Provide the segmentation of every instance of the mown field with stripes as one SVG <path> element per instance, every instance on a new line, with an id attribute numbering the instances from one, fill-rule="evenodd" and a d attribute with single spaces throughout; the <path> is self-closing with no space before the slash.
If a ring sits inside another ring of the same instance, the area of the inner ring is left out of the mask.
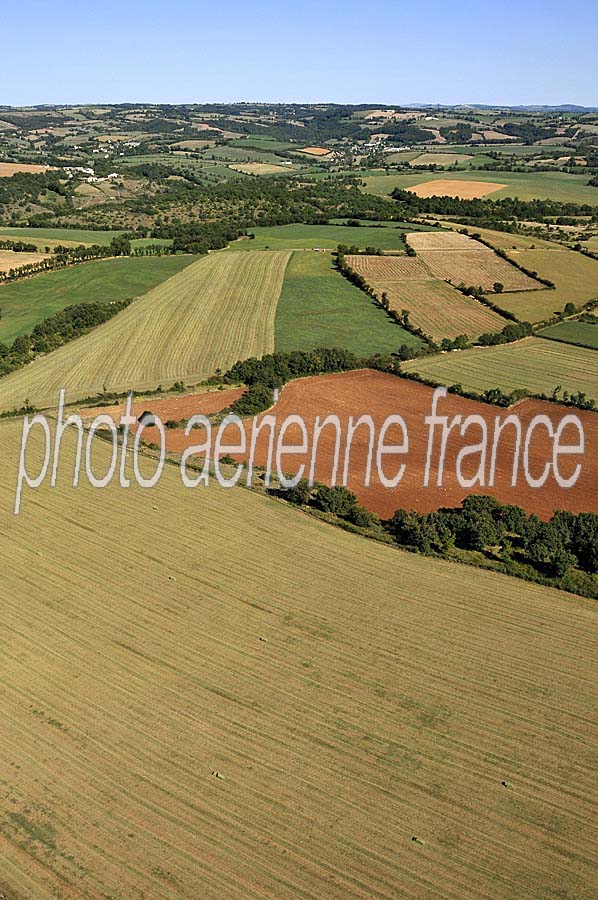
<path id="1" fill-rule="evenodd" d="M 142 296 L 116 317 L 82 337 L 0 380 L 0 409 L 20 408 L 26 398 L 38 407 L 54 403 L 61 388 L 66 387 L 68 399 L 75 400 L 94 395 L 102 390 L 153 389 L 160 384 L 168 386 L 177 380 L 198 380 L 220 368 L 225 369 L 238 359 L 261 355 L 274 350 L 274 319 L 289 252 L 255 253 L 246 254 L 218 253 L 204 257 Z"/>
<path id="2" fill-rule="evenodd" d="M 75 437 L 65 434 L 59 487 L 26 492 L 20 517 L 10 517 L 19 440 L 18 422 L 0 423 L 5 464 L 0 471 L 0 557 L 3 573 L 0 777 L 0 893 L 12 898 L 135 897 L 339 900 L 570 898 L 592 900 L 598 892 L 597 690 L 592 674 L 598 643 L 596 603 L 457 564 L 420 558 L 348 534 L 244 489 L 184 489 L 172 466 L 153 490 L 66 486 Z M 99 440 L 91 458 L 98 474 L 108 467 L 109 447 Z M 30 472 L 41 464 L 41 448 L 31 447 Z M 147 476 L 155 464 L 141 461 Z"/>
<path id="3" fill-rule="evenodd" d="M 535 337 L 530 337 L 516 343 L 436 355 L 403 363 L 402 368 L 407 372 L 414 372 L 448 386 L 458 384 L 469 390 L 482 391 L 496 387 L 508 392 L 523 388 L 532 393 L 550 394 L 558 386 L 571 393 L 581 391 L 598 401 L 598 356 L 594 350 Z"/>
<path id="4" fill-rule="evenodd" d="M 362 275 L 375 291 L 379 299 L 386 293 L 389 303 L 389 308 L 400 312 L 406 308 L 409 313 L 409 321 L 434 339 L 451 338 L 465 334 L 471 339 L 477 339 L 483 332 L 498 332 L 507 324 L 507 320 L 474 298 L 466 296 L 444 280 L 434 278 L 420 256 L 414 257 L 393 257 L 353 255 L 345 257 L 350 268 Z"/>

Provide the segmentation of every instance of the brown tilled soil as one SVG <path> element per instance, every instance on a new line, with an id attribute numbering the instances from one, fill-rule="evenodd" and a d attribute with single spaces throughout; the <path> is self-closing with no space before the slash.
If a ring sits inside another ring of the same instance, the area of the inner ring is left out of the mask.
<path id="1" fill-rule="evenodd" d="M 138 417 L 146 410 L 151 412 L 160 417 L 163 423 L 169 420 L 178 421 L 189 418 L 195 414 L 203 414 L 207 415 L 221 411 L 229 406 L 243 395 L 245 388 L 236 388 L 222 391 L 216 390 L 182 396 L 141 399 L 136 399 L 132 405 L 132 414 Z M 120 403 L 112 406 L 91 408 L 82 408 L 80 412 L 84 419 L 91 419 L 101 414 L 109 414 L 117 424 L 120 417 L 125 411 L 125 403 Z"/>
<path id="2" fill-rule="evenodd" d="M 598 510 L 598 415 L 577 411 L 551 403 L 532 400 L 524 401 L 509 410 L 451 395 L 440 401 L 438 415 L 482 416 L 488 426 L 488 473 L 495 421 L 515 413 L 521 419 L 523 436 L 521 458 L 528 424 L 538 414 L 547 415 L 554 424 L 568 414 L 578 415 L 585 432 L 585 454 L 581 457 L 561 457 L 561 476 L 567 478 L 581 460 L 583 471 L 572 489 L 559 488 L 552 475 L 544 487 L 535 489 L 527 485 L 521 467 L 517 486 L 511 486 L 516 429 L 508 426 L 500 439 L 494 487 L 478 484 L 469 490 L 461 487 L 456 476 L 456 460 L 460 450 L 480 441 L 481 427 L 471 425 L 464 438 L 455 430 L 448 439 L 442 487 L 436 485 L 440 437 L 440 427 L 436 431 L 429 487 L 423 484 L 429 434 L 423 418 L 431 413 L 433 389 L 414 382 L 370 370 L 298 379 L 288 384 L 270 413 L 277 416 L 277 429 L 287 416 L 300 415 L 304 419 L 309 437 L 309 454 L 284 456 L 281 468 L 288 475 L 296 473 L 301 463 L 310 463 L 314 418 L 335 414 L 341 419 L 342 435 L 338 482 L 342 478 L 347 423 L 350 416 L 371 415 L 376 427 L 376 441 L 382 424 L 390 414 L 399 414 L 405 419 L 409 436 L 408 457 L 390 456 L 384 460 L 384 471 L 390 478 L 402 461 L 408 464 L 401 484 L 391 490 L 383 486 L 377 476 L 374 444 L 371 485 L 364 486 L 370 431 L 364 426 L 355 433 L 351 449 L 348 484 L 365 506 L 385 518 L 401 507 L 423 512 L 460 504 L 468 493 L 491 493 L 503 502 L 515 504 L 546 519 L 558 508 L 577 512 Z M 319 439 L 315 470 L 315 479 L 330 484 L 336 433 L 329 427 L 324 429 Z M 544 429 L 538 428 L 530 445 L 530 473 L 537 478 L 552 454 L 552 443 Z M 187 439 L 180 428 L 166 431 L 167 450 L 180 453 L 189 445 L 203 443 L 204 431 L 192 433 Z M 255 464 L 264 467 L 267 461 L 267 432 L 265 428 L 256 445 Z M 463 477 L 473 477 L 481 459 L 477 455 L 462 465 Z M 284 444 L 300 443 L 299 426 L 291 426 L 287 432 Z M 385 438 L 387 444 L 401 441 L 398 427 L 392 427 Z M 147 428 L 143 439 L 157 443 L 160 438 L 156 429 Z M 231 444 L 239 440 L 236 429 L 225 436 Z M 564 443 L 575 438 L 573 429 L 563 433 Z M 159 414 L 157 402 L 146 406 Z M 240 460 L 247 459 L 247 454 L 232 454 Z M 252 423 L 248 419 L 245 432 L 249 435 Z"/>

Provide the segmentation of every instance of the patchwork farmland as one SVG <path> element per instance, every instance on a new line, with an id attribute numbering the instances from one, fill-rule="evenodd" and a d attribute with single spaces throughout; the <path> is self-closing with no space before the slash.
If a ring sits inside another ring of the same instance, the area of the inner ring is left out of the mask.
<path id="1" fill-rule="evenodd" d="M 497 282 L 502 284 L 505 291 L 515 291 L 538 290 L 542 285 L 522 272 L 483 244 L 466 235 L 438 233 L 408 234 L 408 240 L 433 277 L 468 286 L 481 286 L 484 291 L 491 291 Z"/>
<path id="2" fill-rule="evenodd" d="M 40 488 L 25 498 L 25 514 L 6 521 L 14 490 L 12 465 L 0 471 L 3 573 L 3 739 L 0 746 L 0 884 L 7 897 L 128 896 L 177 897 L 232 898 L 394 898 L 529 900 L 550 896 L 561 883 L 576 900 L 594 900 L 598 886 L 595 803 L 596 689 L 589 668 L 596 654 L 596 604 L 513 579 L 399 551 L 344 533 L 242 489 L 185 490 L 171 467 L 151 492 L 133 486 L 124 498 L 119 487 Z M 5 458 L 16 459 L 20 428 L 12 423 L 1 425 Z M 106 471 L 110 450 L 99 440 L 92 454 L 96 471 Z M 65 434 L 65 453 L 74 457 L 73 434 Z M 30 455 L 32 468 L 41 464 L 40 447 Z M 267 579 L 260 563 L 268 543 Z M 123 572 L 135 589 L 123 590 Z"/>
<path id="3" fill-rule="evenodd" d="M 359 356 L 397 351 L 403 344 L 418 348 L 423 342 L 393 321 L 359 289 L 348 283 L 334 267 L 331 255 L 327 253 L 305 252 L 293 252 L 276 312 L 275 330 L 276 334 L 275 346 L 277 351 L 284 352 L 334 346 L 349 350 Z"/>
<path id="4" fill-rule="evenodd" d="M 500 331 L 507 323 L 504 318 L 472 297 L 465 296 L 443 280 L 433 279 L 430 271 L 421 257 L 372 257 L 358 255 L 346 257 L 347 264 L 355 271 L 361 274 L 374 289 L 379 299 L 386 293 L 390 308 L 399 312 L 404 309 L 409 310 L 409 321 L 437 341 L 447 337 L 453 339 L 459 335 L 465 334 L 474 339 L 485 332 Z"/>
<path id="5" fill-rule="evenodd" d="M 26 398 L 38 406 L 55 403 L 62 386 L 72 401 L 96 394 L 101 390 L 154 389 L 181 379 L 198 380 L 220 368 L 225 369 L 240 358 L 263 355 L 274 350 L 274 317 L 289 254 L 282 252 L 238 254 L 215 254 L 202 258 L 137 300 L 121 313 L 93 331 L 0 380 L 0 409 L 20 408 Z"/>
<path id="6" fill-rule="evenodd" d="M 595 351 L 588 349 L 535 337 L 529 337 L 516 343 L 486 348 L 477 348 L 408 361 L 401 366 L 407 372 L 414 372 L 448 386 L 459 383 L 467 390 L 482 391 L 497 387 L 506 392 L 523 389 L 533 393 L 544 393 L 550 396 L 557 385 L 571 393 L 581 391 L 598 401 L 598 370 Z"/>

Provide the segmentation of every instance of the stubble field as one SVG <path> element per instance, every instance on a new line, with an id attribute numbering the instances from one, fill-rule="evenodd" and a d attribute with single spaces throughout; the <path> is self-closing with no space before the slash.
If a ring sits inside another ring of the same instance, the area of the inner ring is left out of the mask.
<path id="1" fill-rule="evenodd" d="M 103 390 L 154 389 L 160 384 L 167 386 L 176 380 L 199 379 L 246 357 L 263 355 L 274 350 L 274 318 L 289 254 L 284 252 L 237 254 L 212 254 L 199 260 L 137 300 L 110 321 L 0 381 L 0 409 L 20 407 L 26 398 L 38 406 L 56 403 L 61 387 L 67 388 L 67 398 L 72 401 L 93 395 Z"/>
<path id="2" fill-rule="evenodd" d="M 598 400 L 598 368 L 596 351 L 534 337 L 530 337 L 516 343 L 486 348 L 478 348 L 433 356 L 423 359 L 411 360 L 403 364 L 403 369 L 408 372 L 415 372 L 447 385 L 459 383 L 466 389 L 481 391 L 497 387 L 508 392 L 523 388 L 533 393 L 551 394 L 555 387 L 560 386 L 571 393 L 581 391 Z"/>
<path id="3" fill-rule="evenodd" d="M 41 488 L 26 497 L 21 517 L 7 521 L 15 484 L 11 464 L 0 470 L 0 503 L 4 536 L 0 546 L 4 583 L 2 646 L 3 737 L 0 746 L 0 888 L 9 897 L 188 897 L 290 900 L 300 897 L 459 900 L 565 897 L 592 900 L 598 891 L 596 793 L 597 693 L 590 669 L 597 653 L 596 604 L 512 579 L 408 554 L 351 536 L 244 490 L 183 490 L 172 468 L 153 490 Z M 6 460 L 17 462 L 18 426 L 0 424 Z M 92 455 L 98 473 L 108 467 L 108 447 L 100 442 Z M 65 462 L 75 454 L 69 433 L 64 437 Z"/>

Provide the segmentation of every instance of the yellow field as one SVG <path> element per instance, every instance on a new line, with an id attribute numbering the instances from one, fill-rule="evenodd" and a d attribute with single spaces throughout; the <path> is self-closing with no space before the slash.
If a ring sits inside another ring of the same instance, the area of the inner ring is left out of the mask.
<path id="1" fill-rule="evenodd" d="M 480 234 L 480 236 L 497 248 L 506 250 L 515 249 L 528 249 L 532 248 L 557 250 L 562 249 L 558 243 L 551 241 L 538 238 L 498 231 L 476 226 L 470 228 L 470 232 Z M 443 225 L 448 228 L 461 229 L 466 226 L 457 223 L 444 222 Z"/>
<path id="2" fill-rule="evenodd" d="M 356 271 L 360 273 L 375 290 L 378 298 L 387 293 L 391 309 L 398 310 L 409 309 L 409 321 L 437 341 L 447 337 L 452 339 L 465 333 L 470 339 L 477 339 L 483 332 L 500 331 L 507 323 L 505 319 L 473 298 L 465 296 L 443 280 L 433 278 L 421 255 L 416 257 L 385 257 L 356 255 L 347 257 L 347 263 Z M 450 238 L 461 238 L 461 235 L 446 235 Z M 479 255 L 486 257 L 486 253 Z"/>
<path id="3" fill-rule="evenodd" d="M 462 251 L 426 251 L 420 254 L 434 277 L 449 280 L 455 284 L 464 283 L 465 285 L 480 286 L 486 291 L 491 291 L 495 282 L 503 283 L 505 291 L 534 291 L 541 288 L 540 284 L 523 273 L 498 256 L 491 250 L 484 252 L 475 249 Z"/>
<path id="4" fill-rule="evenodd" d="M 290 254 L 284 251 L 265 253 L 251 251 L 241 254 L 212 254 L 189 266 L 139 299 L 117 316 L 88 334 L 0 380 L 0 409 L 20 407 L 26 398 L 39 407 L 56 402 L 60 388 L 65 387 L 70 401 L 96 394 L 106 386 L 109 390 L 146 389 L 181 379 L 193 380 L 212 373 L 218 367 L 225 369 L 240 358 L 260 355 L 274 350 L 274 318 L 285 270 Z"/>
<path id="5" fill-rule="evenodd" d="M 465 162 L 474 158 L 468 154 L 433 152 L 424 152 L 408 163 L 412 166 L 434 165 L 443 166 L 449 166 L 455 163 Z"/>
<path id="6" fill-rule="evenodd" d="M 521 272 L 486 246 L 468 236 L 453 232 L 412 233 L 407 235 L 408 241 L 433 277 L 451 282 L 456 285 L 462 282 L 467 286 L 480 286 L 486 291 L 492 291 L 495 282 L 502 283 L 506 291 L 538 290 L 542 285 Z"/>
<path id="7" fill-rule="evenodd" d="M 153 490 L 42 488 L 25 496 L 21 516 L 10 518 L 19 437 L 15 423 L 0 424 L 5 464 L 0 472 L 3 591 L 0 772 L 0 887 L 9 898 L 82 897 L 325 900 L 447 900 L 527 900 L 551 897 L 559 884 L 576 900 L 594 900 L 598 889 L 596 801 L 597 692 L 591 669 L 598 642 L 597 604 L 479 570 L 405 554 L 328 527 L 281 504 L 239 489 L 184 489 L 172 467 Z M 107 468 L 107 445 L 99 443 L 93 458 L 98 474 Z M 74 454 L 66 434 L 64 464 Z"/>
<path id="8" fill-rule="evenodd" d="M 418 196 L 424 198 L 435 196 L 446 196 L 464 199 L 471 199 L 482 198 L 507 186 L 501 183 L 483 182 L 472 180 L 432 180 L 408 187 L 407 190 L 414 193 Z"/>
<path id="9" fill-rule="evenodd" d="M 407 234 L 407 241 L 417 253 L 434 250 L 442 251 L 455 250 L 477 250 L 481 252 L 489 250 L 484 245 L 474 240 L 467 235 L 461 234 L 457 232 L 439 232 L 415 232 Z"/>
<path id="10" fill-rule="evenodd" d="M 15 174 L 19 173 L 40 174 L 51 171 L 56 170 L 55 167 L 48 166 L 37 164 L 32 164 L 5 162 L 0 162 L 0 177 L 10 177 Z"/>
<path id="11" fill-rule="evenodd" d="M 598 297 L 598 261 L 592 259 L 575 252 L 553 245 L 555 249 L 521 250 L 507 251 L 511 257 L 527 268 L 554 282 L 557 289 L 533 294 L 528 292 L 509 294 L 500 300 L 502 306 L 515 314 L 518 318 L 538 322 L 550 317 L 557 311 L 561 311 L 567 302 L 572 302 L 578 306 Z"/>
<path id="12" fill-rule="evenodd" d="M 255 175 L 282 174 L 289 169 L 285 166 L 267 163 L 253 162 L 247 162 L 249 163 L 230 164 L 229 168 L 244 174 Z"/>
<path id="13" fill-rule="evenodd" d="M 346 256 L 347 262 L 353 270 L 359 273 L 370 283 L 378 279 L 402 280 L 429 279 L 430 273 L 420 257 L 398 256 L 369 256 L 360 254 Z"/>
<path id="14" fill-rule="evenodd" d="M 314 156 L 325 156 L 331 153 L 330 148 L 318 147 L 305 147 L 298 151 L 299 152 Z"/>
<path id="15" fill-rule="evenodd" d="M 30 264 L 39 262 L 44 259 L 48 258 L 48 254 L 44 253 L 20 252 L 16 252 L 8 250 L 0 250 L 0 272 L 6 272 L 12 269 L 17 269 Z"/>
<path id="16" fill-rule="evenodd" d="M 448 386 L 458 383 L 467 389 L 482 391 L 496 386 L 507 392 L 522 388 L 534 393 L 550 394 L 557 385 L 570 392 L 582 391 L 598 401 L 598 351 L 532 337 L 513 344 L 455 352 L 409 361 L 401 365 L 405 371 L 418 373 Z"/>

